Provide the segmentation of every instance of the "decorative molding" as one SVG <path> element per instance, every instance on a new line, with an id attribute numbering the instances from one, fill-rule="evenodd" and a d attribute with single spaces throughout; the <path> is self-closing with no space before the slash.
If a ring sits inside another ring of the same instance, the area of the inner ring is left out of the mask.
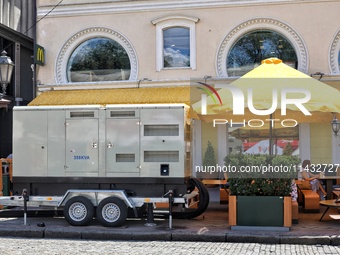
<path id="1" fill-rule="evenodd" d="M 339 74 L 340 72 L 339 60 L 340 42 L 340 29 L 339 29 L 334 38 L 331 45 L 330 50 L 330 55 L 329 53 L 330 61 L 329 59 L 331 73 L 334 74 Z"/>
<path id="2" fill-rule="evenodd" d="M 129 57 L 130 61 L 131 70 L 130 74 L 129 81 L 133 81 L 137 80 L 138 66 L 137 54 L 128 39 L 120 33 L 111 29 L 103 27 L 94 27 L 90 28 L 87 28 L 80 31 L 68 39 L 61 49 L 57 57 L 56 62 L 55 75 L 57 83 L 68 83 L 67 78 L 67 63 L 69 58 L 74 50 L 83 42 L 92 38 L 99 37 L 105 37 L 114 40 L 120 44 L 126 51 Z"/>
<path id="3" fill-rule="evenodd" d="M 48 14 L 47 18 L 66 16 L 97 15 L 101 15 L 115 13 L 124 13 L 150 11 L 188 10 L 191 10 L 197 8 L 228 8 L 250 6 L 264 6 L 273 5 L 310 3 L 331 2 L 335 2 L 335 0 L 209 0 L 211 1 L 203 0 L 161 0 L 163 1 L 155 0 L 142 1 L 135 0 L 127 1 L 129 0 L 121 1 L 89 1 L 84 0 L 72 3 L 72 1 L 67 1 L 61 4 L 53 12 L 49 12 L 54 5 L 48 4 L 43 4 L 39 3 L 37 9 L 37 15 L 38 19 Z"/>
<path id="4" fill-rule="evenodd" d="M 178 15 L 174 16 L 167 16 L 155 19 L 150 22 L 154 25 L 156 25 L 158 23 L 171 20 L 188 20 L 186 21 L 197 23 L 199 20 L 199 18 L 192 17 L 186 16 L 181 16 Z"/>
<path id="5" fill-rule="evenodd" d="M 308 58 L 307 49 L 305 44 L 301 36 L 291 27 L 287 24 L 278 20 L 270 18 L 256 18 L 244 22 L 240 24 L 236 27 L 231 30 L 225 37 L 220 46 L 218 50 L 217 57 L 217 77 L 227 77 L 226 59 L 229 51 L 236 41 L 240 38 L 245 34 L 249 32 L 258 30 L 263 29 L 275 31 L 286 37 L 290 42 L 294 48 L 296 52 L 298 60 L 298 70 L 302 72 L 307 73 L 308 67 Z"/>

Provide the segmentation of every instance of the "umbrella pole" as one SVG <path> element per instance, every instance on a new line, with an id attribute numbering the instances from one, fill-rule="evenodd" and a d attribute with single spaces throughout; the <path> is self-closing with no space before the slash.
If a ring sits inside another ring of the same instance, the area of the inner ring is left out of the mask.
<path id="1" fill-rule="evenodd" d="M 272 131 L 273 133 L 272 124 L 273 126 L 272 121 L 269 128 L 269 155 L 272 156 L 273 154 L 273 142 L 272 140 L 273 136 Z M 272 119 L 272 114 L 270 114 L 270 119 Z"/>

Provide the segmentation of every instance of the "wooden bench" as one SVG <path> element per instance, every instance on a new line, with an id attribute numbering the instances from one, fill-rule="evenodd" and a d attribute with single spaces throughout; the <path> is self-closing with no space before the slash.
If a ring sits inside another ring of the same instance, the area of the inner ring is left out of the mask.
<path id="1" fill-rule="evenodd" d="M 305 211 L 314 212 L 319 212 L 320 210 L 320 203 L 319 205 L 320 198 L 319 194 L 310 190 L 301 190 L 303 203 L 303 207 Z"/>
<path id="2" fill-rule="evenodd" d="M 318 193 L 314 192 L 310 189 L 310 185 L 308 181 L 298 180 L 294 181 L 296 182 L 298 189 L 298 203 L 303 206 L 304 211 L 309 212 L 318 212 L 320 211 L 320 207 L 319 200 L 320 202 L 320 197 Z"/>

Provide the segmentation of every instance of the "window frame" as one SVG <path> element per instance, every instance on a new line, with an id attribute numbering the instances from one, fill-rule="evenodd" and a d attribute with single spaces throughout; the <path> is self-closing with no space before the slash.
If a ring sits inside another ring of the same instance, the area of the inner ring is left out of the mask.
<path id="1" fill-rule="evenodd" d="M 86 77 L 83 81 L 76 80 L 75 76 L 80 73 L 91 72 L 94 76 L 98 76 L 99 82 L 104 82 L 125 81 L 129 79 L 114 79 L 106 79 L 102 80 L 103 76 L 99 73 L 96 73 L 103 71 L 108 72 L 109 68 L 106 65 L 105 69 L 99 68 L 95 71 L 93 67 L 85 70 L 75 70 L 71 71 L 74 65 L 80 63 L 76 61 L 76 57 L 80 54 L 84 54 L 88 60 L 89 54 L 93 53 L 94 50 L 100 48 L 99 44 L 106 43 L 112 43 L 111 45 L 117 49 L 124 51 L 124 56 L 128 58 L 129 69 L 123 67 L 118 65 L 116 70 L 120 69 L 120 75 L 123 77 L 122 70 L 128 71 L 130 73 L 131 69 L 130 70 L 131 63 L 130 59 L 125 49 L 118 42 L 107 37 L 93 37 L 95 38 L 88 39 L 76 47 L 68 59 L 67 68 L 66 70 L 67 74 L 67 81 L 70 83 L 74 83 L 93 82 L 92 80 L 88 80 L 90 77 Z M 99 60 L 99 62 L 103 61 L 107 61 L 107 59 L 104 59 L 108 56 L 107 53 L 104 57 Z M 92 39 L 96 41 L 92 41 L 92 45 L 90 47 L 88 44 Z M 89 46 L 91 50 L 86 50 Z M 130 74 L 125 76 L 130 77 Z M 95 43 L 95 46 L 92 46 L 94 43 Z M 110 72 L 114 70 L 112 68 Z M 89 60 L 91 61 L 94 59 Z M 116 59 L 112 60 L 115 61 Z"/>
<path id="2" fill-rule="evenodd" d="M 278 57 L 276 56 L 268 56 L 268 47 L 267 49 L 265 45 L 266 39 L 264 38 L 269 38 L 275 36 L 279 36 L 278 40 L 273 40 L 269 39 L 269 41 L 273 43 L 278 45 L 280 40 L 280 39 L 289 45 L 290 48 L 287 50 L 293 50 L 296 57 L 296 59 L 294 59 L 294 63 L 298 62 L 296 51 L 291 42 L 291 41 L 286 38 L 280 33 L 277 32 L 273 30 L 263 29 L 256 29 L 258 30 L 251 31 L 248 33 L 246 33 L 237 39 L 234 44 L 229 50 L 226 59 L 226 64 L 227 72 L 228 76 L 237 77 L 239 77 L 239 75 L 232 75 L 230 74 L 231 70 L 228 70 L 228 65 L 230 58 L 233 59 L 230 57 L 230 53 L 235 49 L 236 45 L 240 46 L 239 42 L 247 37 L 248 38 L 253 39 L 257 38 L 261 38 L 261 45 L 254 45 L 254 44 L 251 46 L 256 46 L 260 47 L 261 53 L 262 54 L 261 59 L 256 59 L 260 61 L 255 63 L 258 65 L 261 65 L 261 60 L 272 57 Z M 246 70 L 248 69 L 246 65 L 239 66 L 240 70 L 240 76 L 242 76 L 248 72 L 252 70 Z M 254 47 L 250 48 L 249 46 L 248 50 L 258 50 L 258 48 Z M 288 59 L 281 58 L 280 58 L 285 64 L 287 60 Z M 279 46 L 273 49 L 275 50 L 279 50 Z M 244 51 L 240 52 L 244 54 Z M 246 64 L 250 64 L 248 61 Z M 256 67 L 251 67 L 254 69 Z M 250 62 L 253 63 L 255 62 Z"/>
<path id="3" fill-rule="evenodd" d="M 90 39 L 101 37 L 102 38 L 107 38 L 115 41 L 123 47 L 127 53 L 130 61 L 130 77 L 127 81 L 137 81 L 138 68 L 137 64 L 138 62 L 137 55 L 132 45 L 125 36 L 118 32 L 108 28 L 102 27 L 93 27 L 91 28 L 83 29 L 68 39 L 61 49 L 58 55 L 56 60 L 55 75 L 57 83 L 72 84 L 79 84 L 79 82 L 69 82 L 67 78 L 67 67 L 69 59 L 76 48 L 82 43 Z M 123 82 L 120 80 L 116 81 L 80 82 L 81 83 L 101 83 Z"/>
<path id="4" fill-rule="evenodd" d="M 340 28 L 335 35 L 331 45 L 329 55 L 329 59 L 330 69 L 332 74 L 340 74 Z"/>
<path id="5" fill-rule="evenodd" d="M 229 77 L 227 71 L 227 67 L 226 63 L 228 54 L 236 42 L 245 35 L 251 32 L 254 32 L 258 30 L 264 30 L 273 31 L 280 34 L 286 38 L 291 44 L 295 51 L 297 56 L 298 66 L 297 70 L 307 74 L 308 66 L 308 55 L 307 48 L 301 36 L 291 27 L 289 25 L 277 20 L 269 18 L 259 18 L 246 21 L 231 29 L 224 38 L 218 50 L 217 57 L 216 72 L 218 77 Z"/>
<path id="6" fill-rule="evenodd" d="M 151 23 L 156 26 L 156 71 L 166 70 L 183 69 L 189 69 L 196 70 L 196 24 L 199 20 L 198 18 L 183 16 L 168 16 L 157 19 L 153 20 L 152 19 Z M 164 67 L 164 44 L 163 31 L 170 28 L 174 28 L 176 27 L 180 27 L 189 29 L 190 43 L 189 42 L 190 52 L 190 67 Z"/>

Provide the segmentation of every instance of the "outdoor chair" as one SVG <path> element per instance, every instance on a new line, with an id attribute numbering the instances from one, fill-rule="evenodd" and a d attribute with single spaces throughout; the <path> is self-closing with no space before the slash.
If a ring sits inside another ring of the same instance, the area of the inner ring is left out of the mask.
<path id="1" fill-rule="evenodd" d="M 319 205 L 320 198 L 319 194 L 317 192 L 313 192 L 310 185 L 309 181 L 301 180 L 297 180 L 296 182 L 298 189 L 298 201 L 299 205 L 302 205 L 305 212 L 319 212 L 320 210 L 320 203 Z"/>

